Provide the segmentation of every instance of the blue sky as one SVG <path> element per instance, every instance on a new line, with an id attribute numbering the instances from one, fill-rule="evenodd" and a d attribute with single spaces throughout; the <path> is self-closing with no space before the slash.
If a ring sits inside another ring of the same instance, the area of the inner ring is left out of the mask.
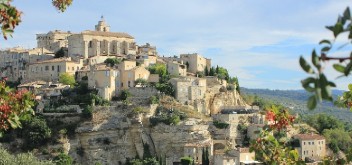
<path id="1" fill-rule="evenodd" d="M 212 0 L 150 0 L 146 1 L 140 0 L 123 1 L 119 0 L 75 0 L 65 13 L 60 13 L 51 6 L 51 1 L 42 1 L 14 0 L 14 5 L 24 12 L 23 21 L 15 31 L 14 36 L 6 41 L 0 38 L 0 49 L 18 46 L 31 48 L 36 46 L 35 34 L 44 33 L 56 29 L 75 32 L 92 29 L 102 14 L 111 27 L 111 31 L 126 32 L 135 37 L 138 44 L 150 43 L 156 46 L 160 55 L 170 56 L 182 53 L 192 53 L 197 52 L 213 60 L 213 64 L 226 67 L 232 76 L 238 76 L 241 86 L 252 88 L 287 89 L 301 89 L 300 80 L 308 76 L 299 68 L 298 59 L 300 55 L 308 56 L 321 39 L 332 38 L 332 34 L 325 30 L 325 25 L 333 24 L 338 16 L 352 2 L 345 0 L 334 1 L 312 0 L 308 1 L 286 0 L 268 0 L 264 1 L 252 0 L 239 1 L 231 0 L 216 1 Z M 346 89 L 348 83 L 351 82 L 351 78 L 344 78 L 337 80 L 338 89 Z M 329 78 L 333 79 L 339 75 L 327 66 L 326 70 Z"/>

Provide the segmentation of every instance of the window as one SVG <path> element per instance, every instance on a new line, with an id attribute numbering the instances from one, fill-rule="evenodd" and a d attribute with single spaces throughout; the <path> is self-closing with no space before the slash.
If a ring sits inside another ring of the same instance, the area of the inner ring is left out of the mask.
<path id="1" fill-rule="evenodd" d="M 121 87 L 123 87 L 123 83 L 121 83 Z"/>
<path id="2" fill-rule="evenodd" d="M 131 83 L 132 82 L 128 81 L 128 87 L 130 87 Z"/>
<path id="3" fill-rule="evenodd" d="M 88 47 L 91 48 L 92 48 L 92 41 L 89 41 Z"/>
<path id="4" fill-rule="evenodd" d="M 110 71 L 105 71 L 105 75 L 108 76 L 110 76 Z"/>
<path id="5" fill-rule="evenodd" d="M 74 71 L 74 67 L 72 67 L 72 71 Z"/>
<path id="6" fill-rule="evenodd" d="M 52 71 L 56 70 L 55 69 L 55 66 L 52 66 Z"/>

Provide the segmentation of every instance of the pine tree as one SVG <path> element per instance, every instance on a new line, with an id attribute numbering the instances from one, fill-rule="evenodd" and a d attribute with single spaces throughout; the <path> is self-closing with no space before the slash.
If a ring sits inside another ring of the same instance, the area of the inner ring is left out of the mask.
<path id="1" fill-rule="evenodd" d="M 207 66 L 206 65 L 204 72 L 205 76 L 209 76 L 209 71 Z"/>
<path id="2" fill-rule="evenodd" d="M 205 165 L 205 160 L 206 162 L 205 157 L 205 151 L 203 147 L 202 149 L 202 165 Z"/>

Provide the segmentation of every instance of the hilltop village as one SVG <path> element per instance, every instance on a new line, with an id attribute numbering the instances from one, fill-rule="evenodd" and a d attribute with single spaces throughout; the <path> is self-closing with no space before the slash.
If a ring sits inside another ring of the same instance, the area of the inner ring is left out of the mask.
<path id="1" fill-rule="evenodd" d="M 0 51 L 0 78 L 15 83 L 18 90 L 25 89 L 31 91 L 37 99 L 36 112 L 57 123 L 65 124 L 78 123 L 75 128 L 60 140 L 59 146 L 79 164 L 93 164 L 98 162 L 102 164 L 123 164 L 135 158 L 142 158 L 150 155 L 155 156 L 166 165 L 180 164 L 182 157 L 190 157 L 194 164 L 205 164 L 203 160 L 215 165 L 230 164 L 261 164 L 255 158 L 255 153 L 249 151 L 249 141 L 257 138 L 259 133 L 268 122 L 264 112 L 257 106 L 247 105 L 240 95 L 238 90 L 239 86 L 237 78 L 230 77 L 226 69 L 218 66 L 213 66 L 211 60 L 197 53 L 187 53 L 171 57 L 165 57 L 158 54 L 156 46 L 147 43 L 143 45 L 137 45 L 134 37 L 126 33 L 110 31 L 110 26 L 102 17 L 93 30 L 88 30 L 77 33 L 56 30 L 43 34 L 36 34 L 37 47 L 32 49 L 25 49 L 18 47 Z M 302 160 L 309 159 L 318 161 L 325 157 L 327 152 L 325 138 L 317 134 L 301 134 L 293 127 L 287 132 L 287 136 L 297 141 L 296 148 Z M 46 147 L 50 152 L 58 145 Z M 210 156 L 205 157 L 204 153 Z"/>

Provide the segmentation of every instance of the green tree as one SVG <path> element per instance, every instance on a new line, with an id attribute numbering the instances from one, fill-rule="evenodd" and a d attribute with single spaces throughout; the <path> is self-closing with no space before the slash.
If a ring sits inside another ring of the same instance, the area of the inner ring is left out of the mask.
<path id="1" fill-rule="evenodd" d="M 112 66 L 119 65 L 117 64 L 121 63 L 121 59 L 115 58 L 108 58 L 103 62 L 107 65 Z"/>
<path id="2" fill-rule="evenodd" d="M 149 67 L 148 70 L 149 70 L 151 74 L 159 74 L 160 77 L 167 75 L 167 69 L 165 64 L 161 64 L 157 63 L 158 64 L 155 64 Z"/>
<path id="3" fill-rule="evenodd" d="M 75 79 L 74 76 L 69 74 L 70 73 L 61 73 L 59 77 L 59 82 L 66 85 L 70 85 L 72 87 L 74 86 L 76 82 L 75 83 Z"/>
<path id="4" fill-rule="evenodd" d="M 138 78 L 135 82 L 135 84 L 139 84 L 143 86 L 147 86 L 149 84 L 147 80 L 142 78 Z"/>
<path id="5" fill-rule="evenodd" d="M 26 122 L 25 121 L 25 126 L 22 132 L 22 136 L 24 139 L 28 148 L 34 148 L 43 145 L 50 139 L 51 135 L 52 135 L 51 130 L 48 126 L 45 120 L 39 117 L 33 117 L 32 119 Z"/>
<path id="6" fill-rule="evenodd" d="M 123 89 L 120 95 L 120 99 L 124 101 L 127 100 L 128 100 L 129 97 L 131 97 L 131 93 L 127 90 L 125 89 L 124 91 Z"/>
<path id="7" fill-rule="evenodd" d="M 65 51 L 63 47 L 62 47 L 56 52 L 55 53 L 55 58 L 60 58 L 65 56 Z"/>
<path id="8" fill-rule="evenodd" d="M 214 67 L 211 67 L 209 72 L 209 76 L 215 76 L 215 71 Z"/>
<path id="9" fill-rule="evenodd" d="M 204 74 L 205 76 L 209 76 L 209 70 L 207 66 L 206 66 L 204 70 Z"/>

